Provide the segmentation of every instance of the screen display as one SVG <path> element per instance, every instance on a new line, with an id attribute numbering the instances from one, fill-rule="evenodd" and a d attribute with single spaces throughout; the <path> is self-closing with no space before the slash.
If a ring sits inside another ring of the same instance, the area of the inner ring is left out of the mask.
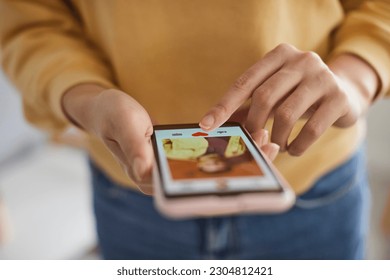
<path id="1" fill-rule="evenodd" d="M 282 189 L 254 145 L 239 126 L 223 126 L 210 132 L 206 132 L 199 128 L 155 129 L 155 137 L 164 190 L 167 195 L 205 194 L 218 192 L 229 193 L 234 193 L 246 191 L 276 191 Z"/>

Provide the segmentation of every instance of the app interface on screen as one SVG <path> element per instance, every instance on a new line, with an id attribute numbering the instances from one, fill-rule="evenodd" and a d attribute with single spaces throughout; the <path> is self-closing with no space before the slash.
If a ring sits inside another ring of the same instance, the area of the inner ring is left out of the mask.
<path id="1" fill-rule="evenodd" d="M 198 193 L 222 191 L 229 192 L 251 190 L 271 190 L 279 188 L 277 183 L 253 145 L 245 135 L 240 127 L 231 126 L 233 127 L 222 127 L 211 132 L 205 132 L 198 128 L 159 130 L 155 131 L 159 154 L 160 166 L 164 174 L 163 179 L 166 190 L 169 194 Z"/>

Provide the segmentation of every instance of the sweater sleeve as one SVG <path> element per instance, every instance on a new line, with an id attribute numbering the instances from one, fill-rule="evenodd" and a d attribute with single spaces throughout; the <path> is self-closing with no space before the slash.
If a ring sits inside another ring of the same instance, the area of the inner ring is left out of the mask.
<path id="1" fill-rule="evenodd" d="M 369 1 L 341 1 L 344 6 L 346 16 L 339 28 L 335 31 L 334 36 L 333 47 L 330 58 L 342 53 L 351 53 L 360 57 L 372 66 L 375 70 L 380 80 L 381 86 L 377 96 L 389 94 L 390 84 L 390 0 L 383 0 Z"/>
<path id="2" fill-rule="evenodd" d="M 71 87 L 84 82 L 90 82 L 113 88 L 112 72 L 108 63 L 99 51 L 86 37 L 83 32 L 82 23 L 66 1 L 54 0 L 0 0 L 0 42 L 1 60 L 4 71 L 9 78 L 16 86 L 23 96 L 23 105 L 25 117 L 35 125 L 53 132 L 59 132 L 68 126 L 69 122 L 64 115 L 61 106 L 61 99 L 64 92 Z"/>

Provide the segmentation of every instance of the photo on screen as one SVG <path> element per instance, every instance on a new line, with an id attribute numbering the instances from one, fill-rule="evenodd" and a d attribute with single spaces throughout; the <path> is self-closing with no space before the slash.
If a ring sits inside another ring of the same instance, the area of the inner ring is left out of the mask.
<path id="1" fill-rule="evenodd" d="M 263 172 L 256 162 L 241 136 L 225 136 L 221 137 L 203 137 L 181 138 L 166 138 L 162 140 L 164 151 L 173 180 L 225 177 L 239 177 L 264 176 Z"/>

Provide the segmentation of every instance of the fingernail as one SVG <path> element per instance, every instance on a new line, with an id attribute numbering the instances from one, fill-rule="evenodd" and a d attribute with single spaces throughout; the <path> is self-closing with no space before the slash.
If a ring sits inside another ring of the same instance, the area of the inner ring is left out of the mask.
<path id="1" fill-rule="evenodd" d="M 142 179 L 141 175 L 144 174 L 145 169 L 145 165 L 143 160 L 139 157 L 136 157 L 133 162 L 132 167 L 134 179 L 138 182 L 140 182 Z"/>
<path id="2" fill-rule="evenodd" d="M 279 152 L 280 147 L 278 147 L 280 146 L 274 143 L 271 143 L 272 146 L 274 146 L 274 149 L 270 155 L 269 154 L 270 159 L 274 160 L 277 156 Z"/>
<path id="3" fill-rule="evenodd" d="M 268 140 L 269 134 L 267 130 L 262 130 L 262 135 L 260 141 L 261 145 L 260 146 L 264 145 L 268 143 Z"/>
<path id="4" fill-rule="evenodd" d="M 210 115 L 206 115 L 201 121 L 199 125 L 203 128 L 207 129 L 211 128 L 215 121 L 213 116 L 209 114 Z"/>

